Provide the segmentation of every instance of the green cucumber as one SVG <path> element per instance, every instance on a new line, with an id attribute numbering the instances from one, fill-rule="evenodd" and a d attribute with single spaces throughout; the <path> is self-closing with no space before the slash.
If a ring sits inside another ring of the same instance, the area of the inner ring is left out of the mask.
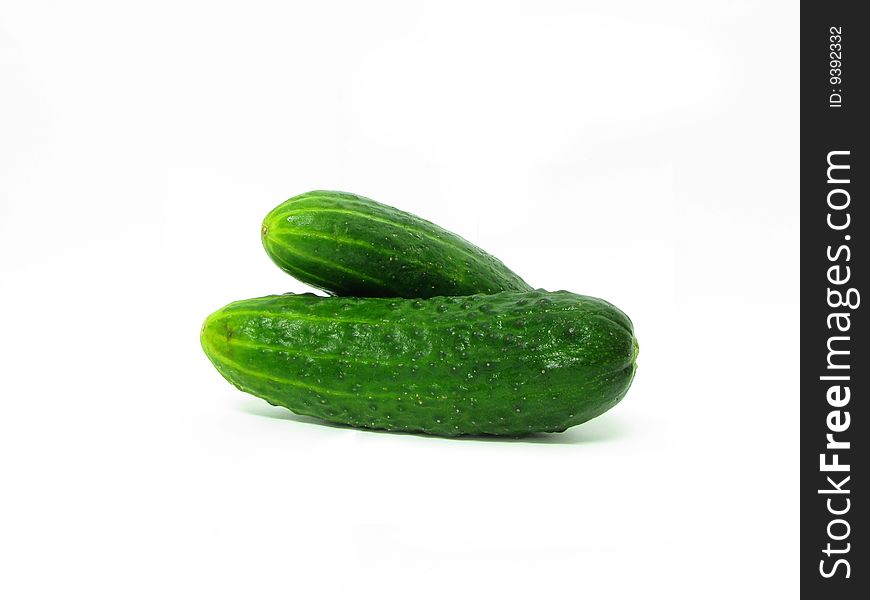
<path id="1" fill-rule="evenodd" d="M 287 294 L 233 302 L 206 318 L 200 337 L 205 353 L 223 377 L 240 389 L 297 413 L 349 426 L 450 436 L 466 434 L 518 435 L 533 432 L 556 432 L 592 419 L 614 406 L 624 397 L 634 377 L 637 344 L 629 317 L 604 300 L 563 292 L 538 291 L 421 299 L 329 297 Z"/>
<path id="2" fill-rule="evenodd" d="M 459 236 L 411 214 L 354 194 L 331 191 L 314 191 L 289 199 L 274 209 L 265 217 L 261 230 L 262 243 L 271 259 L 282 269 L 301 281 L 332 294 L 346 296 L 423 298 L 439 296 L 531 290 L 530 286 L 497 259 Z"/>

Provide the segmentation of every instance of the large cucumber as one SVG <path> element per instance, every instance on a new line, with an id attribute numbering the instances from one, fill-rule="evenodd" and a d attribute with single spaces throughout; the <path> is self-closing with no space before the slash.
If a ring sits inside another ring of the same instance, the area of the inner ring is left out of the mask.
<path id="1" fill-rule="evenodd" d="M 637 345 L 630 319 L 616 307 L 602 300 L 564 292 L 533 291 L 422 299 L 323 297 L 311 295 L 279 295 L 235 302 L 210 315 L 202 326 L 201 345 L 221 375 L 240 389 L 301 414 L 351 426 L 442 435 L 481 434 L 509 435 L 561 431 L 600 415 L 622 399 L 633 380 Z"/>
<path id="2" fill-rule="evenodd" d="M 263 245 L 271 258 L 279 267 L 301 281 L 332 294 L 350 296 L 423 298 L 438 296 L 530 290 L 530 286 L 497 259 L 459 236 L 411 214 L 354 194 L 331 191 L 313 191 L 287 200 L 267 214 L 261 229 Z"/>

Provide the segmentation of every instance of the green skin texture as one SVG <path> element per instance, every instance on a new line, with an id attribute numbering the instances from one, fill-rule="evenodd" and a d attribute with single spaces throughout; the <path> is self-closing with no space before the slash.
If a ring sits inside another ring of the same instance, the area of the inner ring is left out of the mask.
<path id="1" fill-rule="evenodd" d="M 287 200 L 266 215 L 261 230 L 262 242 L 269 256 L 281 269 L 303 282 L 332 294 L 343 296 L 422 298 L 453 295 L 457 296 L 505 291 L 531 291 L 531 287 L 496 258 L 458 236 L 419 217 L 354 194 L 331 191 L 313 191 Z"/>
<path id="2" fill-rule="evenodd" d="M 637 344 L 630 319 L 616 307 L 600 299 L 568 293 L 538 291 L 424 299 L 329 297 L 286 294 L 233 302 L 207 317 L 200 338 L 205 353 L 223 377 L 240 389 L 297 413 L 348 426 L 449 436 L 473 434 L 517 436 L 534 432 L 557 432 L 592 419 L 613 407 L 624 397 L 635 375 Z"/>

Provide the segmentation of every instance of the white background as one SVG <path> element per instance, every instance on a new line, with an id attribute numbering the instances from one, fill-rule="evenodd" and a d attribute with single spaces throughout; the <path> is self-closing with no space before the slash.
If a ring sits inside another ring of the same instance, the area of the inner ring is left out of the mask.
<path id="1" fill-rule="evenodd" d="M 110 2 L 38 2 L 5 1 L 0 12 L 0 462 L 0 596 L 7 598 L 795 598 L 798 590 L 798 14 L 795 2 Z M 204 316 L 233 299 L 308 289 L 273 267 L 260 246 L 258 230 L 265 212 L 292 195 L 317 188 L 354 191 L 431 219 L 491 251 L 536 286 L 604 296 L 633 318 L 641 345 L 638 376 L 626 399 L 608 414 L 566 433 L 516 441 L 470 441 L 367 432 L 318 425 L 243 394 L 222 380 L 201 352 L 197 335 Z"/>

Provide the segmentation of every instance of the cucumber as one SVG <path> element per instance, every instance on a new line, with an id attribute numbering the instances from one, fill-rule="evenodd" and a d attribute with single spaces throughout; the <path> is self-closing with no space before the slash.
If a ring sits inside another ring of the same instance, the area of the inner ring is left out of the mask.
<path id="1" fill-rule="evenodd" d="M 600 415 L 623 399 L 634 377 L 637 346 L 631 321 L 622 311 L 602 300 L 566 292 L 531 291 L 423 299 L 325 297 L 308 294 L 270 296 L 231 303 L 208 317 L 202 326 L 201 343 L 208 357 L 223 377 L 240 389 L 298 413 L 349 426 L 450 436 L 466 434 L 520 435 L 532 432 L 559 432 Z"/>
<path id="2" fill-rule="evenodd" d="M 347 296 L 425 298 L 439 296 L 531 290 L 530 286 L 497 259 L 459 236 L 411 214 L 354 194 L 332 191 L 313 191 L 289 199 L 271 211 L 264 219 L 261 230 L 262 242 L 269 256 L 280 268 L 301 281 L 332 294 Z"/>

